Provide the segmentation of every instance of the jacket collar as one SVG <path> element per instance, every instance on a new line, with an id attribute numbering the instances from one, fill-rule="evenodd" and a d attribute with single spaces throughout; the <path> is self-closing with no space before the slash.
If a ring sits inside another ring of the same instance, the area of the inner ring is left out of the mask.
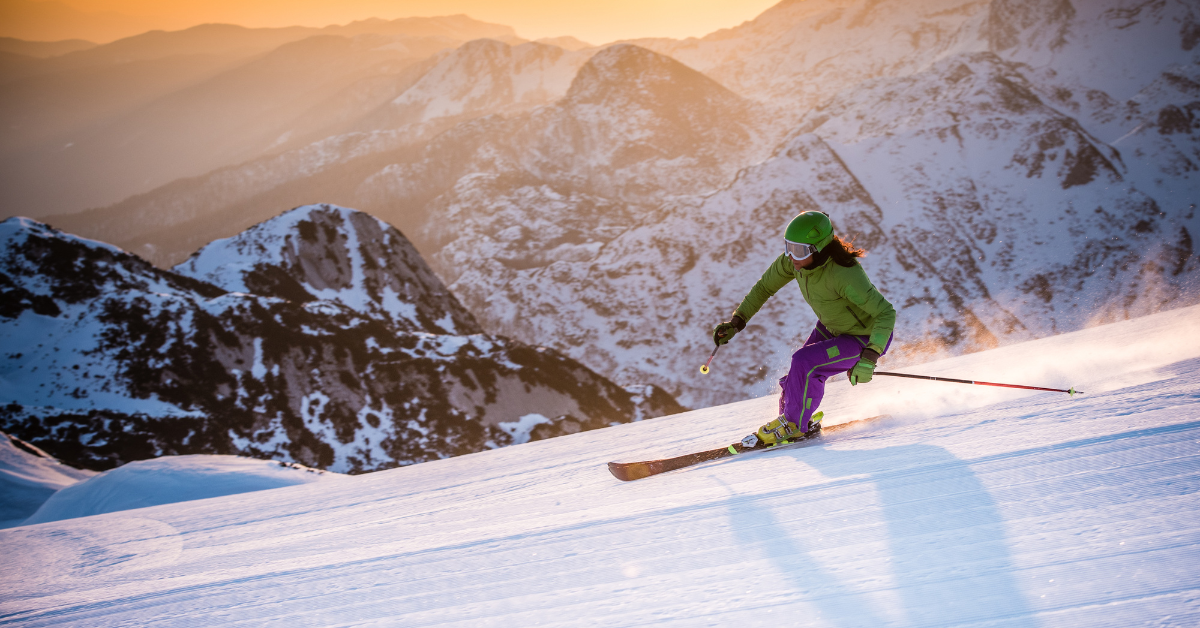
<path id="1" fill-rule="evenodd" d="M 831 256 L 825 260 L 822 264 L 808 269 L 800 268 L 796 267 L 793 262 L 793 269 L 799 274 L 809 276 L 821 272 L 828 267 L 832 260 Z"/>

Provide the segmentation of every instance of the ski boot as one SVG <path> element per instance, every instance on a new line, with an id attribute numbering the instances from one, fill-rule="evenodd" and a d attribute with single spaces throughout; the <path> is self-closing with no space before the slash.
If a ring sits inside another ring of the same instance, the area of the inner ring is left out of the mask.
<path id="1" fill-rule="evenodd" d="M 785 444 L 814 435 L 821 429 L 820 423 L 823 417 L 823 412 L 817 412 L 810 419 L 808 432 L 801 432 L 799 426 L 787 420 L 783 414 L 760 428 L 757 432 L 742 439 L 741 443 L 746 448 L 762 448 Z"/>

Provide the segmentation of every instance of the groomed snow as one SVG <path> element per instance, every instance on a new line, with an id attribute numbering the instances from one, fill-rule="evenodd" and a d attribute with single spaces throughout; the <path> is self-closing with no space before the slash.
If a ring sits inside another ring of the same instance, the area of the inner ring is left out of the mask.
<path id="1" fill-rule="evenodd" d="M 22 441 L 18 444 L 7 434 L 0 432 L 0 529 L 20 525 L 31 515 L 52 495 L 58 490 L 94 476 L 96 472 L 77 469 L 64 464 L 38 448 Z"/>
<path id="2" fill-rule="evenodd" d="M 343 478 L 347 476 L 296 465 L 229 455 L 184 455 L 132 462 L 60 489 L 47 499 L 36 512 L 25 521 L 25 525 L 50 522 L 186 501 L 218 497 Z"/>
<path id="3" fill-rule="evenodd" d="M 0 531 L 6 562 L 0 594 L 0 623 L 28 626 L 865 626 L 1195 626 L 1200 616 L 1200 308 L 1187 308 L 904 370 L 911 372 L 1082 389 L 1082 396 L 881 378 L 853 389 L 844 379 L 830 383 L 824 407 L 830 425 L 888 410 L 890 417 L 834 433 L 812 446 L 729 459 L 630 483 L 613 480 L 604 463 L 672 455 L 732 442 L 770 417 L 776 399 L 769 397 L 326 483 L 154 507 Z M 708 378 L 723 377 L 719 355 Z"/>

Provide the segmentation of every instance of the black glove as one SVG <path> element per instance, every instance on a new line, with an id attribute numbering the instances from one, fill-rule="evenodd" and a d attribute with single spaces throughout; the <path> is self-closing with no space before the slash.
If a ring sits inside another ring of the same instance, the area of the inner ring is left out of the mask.
<path id="1" fill-rule="evenodd" d="M 728 343 L 736 333 L 744 329 L 747 322 L 735 313 L 731 318 L 729 322 L 720 323 L 714 328 L 712 337 L 715 344 L 719 346 Z"/>

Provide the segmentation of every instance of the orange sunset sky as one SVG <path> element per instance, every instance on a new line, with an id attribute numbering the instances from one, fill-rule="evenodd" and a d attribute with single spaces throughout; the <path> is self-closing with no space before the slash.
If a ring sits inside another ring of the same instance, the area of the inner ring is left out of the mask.
<path id="1" fill-rule="evenodd" d="M 170 0 L 0 0 L 0 36 L 45 41 L 79 38 L 101 43 L 153 29 L 176 30 L 204 23 L 230 23 L 250 27 L 323 26 L 374 17 L 392 19 L 403 17 L 465 14 L 479 20 L 512 26 L 521 37 L 530 39 L 570 35 L 597 45 L 621 39 L 657 36 L 680 38 L 702 35 L 752 19 L 780 0 L 614 0 L 575 2 L 560 0 Z"/>

